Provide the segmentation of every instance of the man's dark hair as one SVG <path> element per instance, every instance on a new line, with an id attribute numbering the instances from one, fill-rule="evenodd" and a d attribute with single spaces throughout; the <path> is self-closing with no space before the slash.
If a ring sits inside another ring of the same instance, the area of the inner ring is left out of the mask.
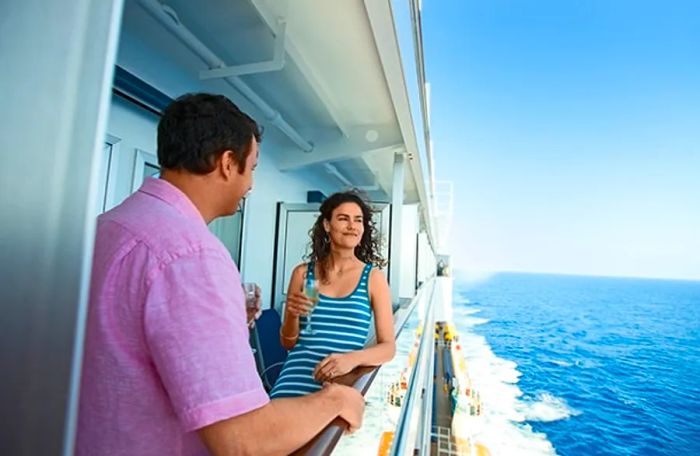
<path id="1" fill-rule="evenodd" d="M 185 170 L 198 174 L 205 174 L 213 171 L 216 160 L 225 150 L 233 150 L 240 174 L 245 168 L 246 162 L 251 149 L 250 145 L 252 137 L 259 143 L 261 139 L 261 132 L 256 122 L 242 111 L 225 96 L 203 93 L 182 95 L 166 108 L 158 126 L 158 159 L 160 166 L 166 169 Z"/>

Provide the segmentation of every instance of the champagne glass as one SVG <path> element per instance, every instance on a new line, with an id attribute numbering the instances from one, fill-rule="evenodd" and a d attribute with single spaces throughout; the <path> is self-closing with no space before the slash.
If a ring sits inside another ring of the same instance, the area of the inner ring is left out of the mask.
<path id="1" fill-rule="evenodd" d="M 243 286 L 246 308 L 246 315 L 250 309 L 256 309 L 256 284 L 251 282 L 244 282 Z M 253 316 L 247 323 L 248 326 L 251 327 L 251 323 L 254 321 L 255 317 Z M 253 347 L 251 347 L 252 353 L 256 354 L 257 350 Z"/>
<path id="2" fill-rule="evenodd" d="M 314 335 L 315 333 L 312 327 L 312 319 L 313 311 L 318 303 L 320 299 L 319 293 L 318 282 L 316 279 L 307 278 L 305 282 L 304 293 L 311 302 L 311 306 L 309 310 L 308 321 L 306 326 L 302 332 L 303 335 Z"/>
<path id="3" fill-rule="evenodd" d="M 246 302 L 246 308 L 247 310 L 256 308 L 256 284 L 251 282 L 247 282 L 243 284 L 244 293 Z M 247 323 L 250 324 L 252 320 Z"/>

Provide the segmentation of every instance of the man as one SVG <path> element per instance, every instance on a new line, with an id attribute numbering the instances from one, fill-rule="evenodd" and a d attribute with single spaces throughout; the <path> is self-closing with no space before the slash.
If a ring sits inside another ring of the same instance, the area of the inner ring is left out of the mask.
<path id="1" fill-rule="evenodd" d="M 347 421 L 352 431 L 360 425 L 365 402 L 356 390 L 338 385 L 328 385 L 318 393 L 301 398 L 270 401 L 262 386 L 248 342 L 244 298 L 238 270 L 224 246 L 206 228 L 213 219 L 235 213 L 243 196 L 252 188 L 260 138 L 259 126 L 225 97 L 206 94 L 183 95 L 166 109 L 158 127 L 158 157 L 162 170 L 160 179 L 149 179 L 122 204 L 98 218 L 81 389 L 77 444 L 78 455 L 190 455 L 277 454 L 286 454 L 303 445 L 338 416 Z"/>

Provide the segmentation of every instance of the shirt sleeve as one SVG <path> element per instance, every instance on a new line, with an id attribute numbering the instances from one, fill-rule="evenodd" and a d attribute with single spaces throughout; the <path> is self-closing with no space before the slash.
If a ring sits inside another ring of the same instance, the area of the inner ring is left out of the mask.
<path id="1" fill-rule="evenodd" d="M 186 432 L 201 428 L 213 423 L 240 415 L 265 405 L 269 400 L 258 374 L 249 341 L 249 334 L 246 322 L 245 303 L 238 271 L 230 258 L 210 250 L 202 250 L 177 258 L 160 269 L 152 279 L 144 306 L 144 329 L 149 351 L 178 418 Z"/>

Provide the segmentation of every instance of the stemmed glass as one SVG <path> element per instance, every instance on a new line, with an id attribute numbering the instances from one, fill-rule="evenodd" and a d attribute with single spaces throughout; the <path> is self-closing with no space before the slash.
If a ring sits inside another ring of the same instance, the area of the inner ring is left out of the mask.
<path id="1" fill-rule="evenodd" d="M 315 333 L 312 327 L 312 319 L 313 311 L 318 303 L 320 299 L 319 292 L 318 280 L 310 278 L 307 278 L 305 282 L 304 293 L 311 302 L 311 306 L 309 310 L 307 325 L 301 333 L 301 334 L 306 335 L 314 335 Z"/>
<path id="2" fill-rule="evenodd" d="M 247 282 L 243 284 L 244 293 L 246 302 L 246 308 L 247 310 L 256 308 L 256 284 L 251 282 Z M 248 324 L 252 323 L 253 319 L 247 322 Z"/>
<path id="3" fill-rule="evenodd" d="M 256 309 L 256 284 L 251 282 L 243 283 L 243 288 L 245 297 L 246 305 L 246 310 L 252 309 Z M 252 317 L 247 323 L 248 326 L 251 327 L 251 323 L 254 321 L 255 317 Z M 255 354 L 257 350 L 255 348 L 251 347 L 252 352 Z"/>

